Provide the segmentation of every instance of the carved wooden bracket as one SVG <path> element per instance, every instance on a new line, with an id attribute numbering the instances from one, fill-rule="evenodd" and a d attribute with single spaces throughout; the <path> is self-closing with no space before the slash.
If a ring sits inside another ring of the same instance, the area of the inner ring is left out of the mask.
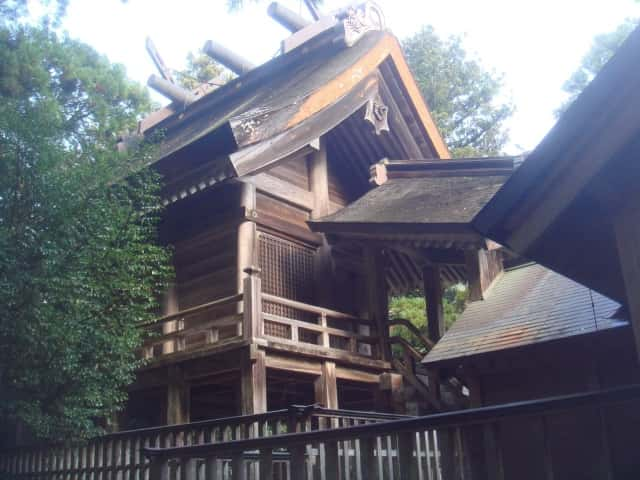
<path id="1" fill-rule="evenodd" d="M 382 131 L 389 131 L 388 118 L 388 108 L 382 101 L 382 100 L 378 94 L 376 97 L 368 101 L 366 105 L 366 109 L 364 118 L 372 124 L 375 130 L 376 135 L 380 135 Z"/>
<path id="2" fill-rule="evenodd" d="M 345 40 L 345 44 L 350 47 L 356 43 L 363 35 L 369 31 L 378 30 L 383 30 L 385 27 L 384 17 L 379 7 L 372 2 L 366 2 L 348 7 L 343 20 Z"/>

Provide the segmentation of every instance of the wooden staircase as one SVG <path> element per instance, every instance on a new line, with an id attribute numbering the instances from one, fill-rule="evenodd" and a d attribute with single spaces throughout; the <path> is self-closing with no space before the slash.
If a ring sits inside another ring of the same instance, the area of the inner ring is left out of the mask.
<path id="1" fill-rule="evenodd" d="M 405 383 L 405 395 L 407 403 L 416 402 L 422 411 L 429 412 L 449 410 L 456 410 L 467 406 L 467 398 L 463 395 L 461 383 L 451 378 L 443 382 L 422 366 L 421 362 L 425 355 L 434 345 L 432 341 L 421 333 L 418 328 L 406 319 L 393 319 L 389 321 L 389 325 L 402 327 L 422 346 L 418 350 L 402 336 L 390 336 L 389 341 L 391 346 L 392 356 L 391 362 L 394 369 L 403 376 Z"/>

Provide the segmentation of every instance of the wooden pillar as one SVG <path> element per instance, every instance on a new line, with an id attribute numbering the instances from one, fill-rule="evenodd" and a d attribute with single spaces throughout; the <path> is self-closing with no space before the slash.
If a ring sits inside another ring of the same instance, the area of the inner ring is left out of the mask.
<path id="1" fill-rule="evenodd" d="M 167 407 L 166 420 L 168 425 L 187 423 L 190 421 L 190 389 L 189 384 L 185 381 L 183 371 L 181 367 L 177 365 L 168 366 L 167 402 Z"/>
<path id="2" fill-rule="evenodd" d="M 243 293 L 244 284 L 245 270 L 248 268 L 258 264 L 257 252 L 257 232 L 255 222 L 247 220 L 240 223 L 238 227 L 237 242 L 237 292 Z M 256 196 L 255 185 L 250 183 L 242 182 L 240 186 L 240 207 L 243 207 L 247 213 L 255 211 L 256 207 Z"/>
<path id="3" fill-rule="evenodd" d="M 366 284 L 366 302 L 368 314 L 368 318 L 376 325 L 380 339 L 379 348 L 382 360 L 389 360 L 391 357 L 391 351 L 389 342 L 388 309 L 388 293 L 386 281 L 385 260 L 380 249 L 368 247 L 363 247 L 364 263 L 364 277 Z"/>
<path id="4" fill-rule="evenodd" d="M 313 197 L 313 208 L 310 215 L 312 219 L 322 218 L 330 213 L 329 185 L 328 174 L 328 162 L 325 138 L 321 137 L 319 141 L 319 150 L 308 156 L 310 187 Z M 314 258 L 315 301 L 320 305 L 329 307 L 333 305 L 331 250 L 323 234 L 323 243 L 318 249 Z"/>
<path id="5" fill-rule="evenodd" d="M 321 375 L 316 380 L 314 385 L 315 391 L 315 402 L 326 408 L 335 409 L 339 408 L 337 387 L 336 368 L 335 362 L 323 362 L 321 369 Z"/>
<path id="6" fill-rule="evenodd" d="M 438 342 L 444 333 L 443 289 L 442 287 L 440 267 L 435 266 L 427 266 L 423 268 L 423 288 L 426 304 L 426 312 L 429 338 L 434 342 Z"/>
<path id="7" fill-rule="evenodd" d="M 255 344 L 255 340 L 263 336 L 262 307 L 262 295 L 261 286 L 260 269 L 256 267 L 247 267 L 244 272 L 247 275 L 244 280 L 243 317 L 243 338 Z"/>
<path id="8" fill-rule="evenodd" d="M 179 305 L 176 285 L 173 284 L 169 286 L 162 299 L 162 315 L 165 316 L 174 314 L 179 311 Z M 165 334 L 171 333 L 176 331 L 178 327 L 178 319 L 162 323 L 162 333 Z M 175 340 L 170 340 L 162 343 L 162 350 L 163 354 L 173 353 L 175 349 Z"/>
<path id="9" fill-rule="evenodd" d="M 404 414 L 406 410 L 403 379 L 402 375 L 394 373 L 384 373 L 380 375 L 380 388 L 386 395 L 388 406 L 393 413 Z"/>
<path id="10" fill-rule="evenodd" d="M 249 348 L 248 355 L 244 356 L 241 362 L 240 368 L 241 380 L 241 414 L 246 415 L 267 412 L 266 370 L 265 351 L 258 348 L 253 345 Z"/>
<path id="11" fill-rule="evenodd" d="M 636 193 L 629 196 L 625 207 L 621 209 L 613 220 L 618 254 L 618 259 L 624 282 L 627 306 L 635 338 L 636 352 L 640 359 L 640 207 L 639 203 L 640 199 L 636 189 Z"/>
<path id="12" fill-rule="evenodd" d="M 476 301 L 484 299 L 485 293 L 489 288 L 493 282 L 503 272 L 503 264 L 501 255 L 499 250 L 488 251 L 483 249 L 465 251 L 465 260 L 469 285 L 469 301 Z"/>

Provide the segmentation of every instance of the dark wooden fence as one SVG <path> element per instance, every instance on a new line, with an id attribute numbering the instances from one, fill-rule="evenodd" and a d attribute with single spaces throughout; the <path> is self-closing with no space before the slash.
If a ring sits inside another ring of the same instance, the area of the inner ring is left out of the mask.
<path id="1" fill-rule="evenodd" d="M 82 479 L 91 480 L 137 480 L 149 479 L 149 461 L 142 452 L 146 448 L 175 448 L 214 444 L 273 436 L 294 432 L 307 432 L 332 426 L 345 428 L 358 424 L 395 420 L 402 416 L 381 413 L 326 409 L 314 406 L 293 406 L 289 408 L 255 415 L 230 417 L 184 424 L 118 432 L 92 439 L 84 443 L 68 445 L 48 445 L 31 448 L 21 448 L 0 452 L 0 479 L 13 478 L 52 480 Z M 275 469 L 282 472 L 280 478 L 288 478 L 289 463 L 287 454 L 276 452 L 274 457 Z M 223 472 L 231 472 L 231 458 L 217 462 Z M 245 459 L 250 460 L 251 455 L 247 455 Z"/>
<path id="2" fill-rule="evenodd" d="M 268 480 L 285 478 L 293 480 L 406 479 L 412 480 L 455 479 L 505 479 L 503 464 L 503 448 L 505 439 L 500 438 L 499 422 L 508 419 L 527 417 L 535 419 L 583 409 L 600 409 L 617 403 L 640 399 L 640 385 L 617 389 L 445 413 L 326 429 L 263 436 L 256 438 L 188 447 L 160 448 L 145 448 L 144 453 L 152 459 L 150 478 L 154 480 L 177 478 L 185 480 L 246 480 L 253 479 Z M 543 435 L 540 441 L 543 447 L 535 461 L 544 466 L 547 473 L 546 478 L 554 478 L 552 464 L 544 446 L 550 443 Z M 601 463 L 605 477 L 596 474 L 595 478 L 613 478 L 611 466 Z M 602 437 L 608 436 L 603 424 L 590 434 Z M 278 469 L 278 462 L 286 462 L 286 473 Z M 520 451 L 519 455 L 525 456 L 531 452 Z M 607 446 L 606 438 L 602 438 L 602 445 Z M 584 457 L 584 463 L 592 460 Z M 226 463 L 231 468 L 222 468 Z"/>

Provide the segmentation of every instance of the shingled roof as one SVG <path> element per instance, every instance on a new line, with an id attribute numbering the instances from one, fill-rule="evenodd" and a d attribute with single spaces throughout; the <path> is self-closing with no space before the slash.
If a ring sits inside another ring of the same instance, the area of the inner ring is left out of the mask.
<path id="1" fill-rule="evenodd" d="M 441 362 L 580 335 L 629 324 L 625 321 L 612 318 L 620 307 L 618 303 L 538 264 L 528 264 L 505 271 L 492 287 L 486 299 L 470 303 L 466 309 L 424 359 L 422 363 L 431 365 Z"/>
<path id="2" fill-rule="evenodd" d="M 385 31 L 368 31 L 355 44 L 346 44 L 334 29 L 328 29 L 295 48 L 236 78 L 219 88 L 204 94 L 188 105 L 171 105 L 141 122 L 140 133 L 148 137 L 160 134 L 160 143 L 153 161 L 165 176 L 180 182 L 168 190 L 173 201 L 226 179 L 254 174 L 315 143 L 320 136 L 334 133 L 339 126 L 345 141 L 338 142 L 351 162 L 365 168 L 384 157 L 394 155 L 413 155 L 428 158 L 447 158 L 449 154 L 405 61 L 397 38 Z M 367 115 L 368 110 L 377 108 L 388 113 L 388 125 L 376 125 L 376 115 Z M 357 173 L 366 181 L 367 170 Z"/>
<path id="3" fill-rule="evenodd" d="M 372 169 L 374 174 L 372 182 L 381 184 L 351 204 L 331 215 L 310 223 L 312 229 L 323 232 L 347 234 L 353 233 L 404 234 L 433 233 L 438 231 L 474 233 L 469 224 L 474 217 L 503 185 L 513 170 L 513 157 L 504 158 L 462 159 L 448 161 L 408 160 L 384 161 Z"/>

